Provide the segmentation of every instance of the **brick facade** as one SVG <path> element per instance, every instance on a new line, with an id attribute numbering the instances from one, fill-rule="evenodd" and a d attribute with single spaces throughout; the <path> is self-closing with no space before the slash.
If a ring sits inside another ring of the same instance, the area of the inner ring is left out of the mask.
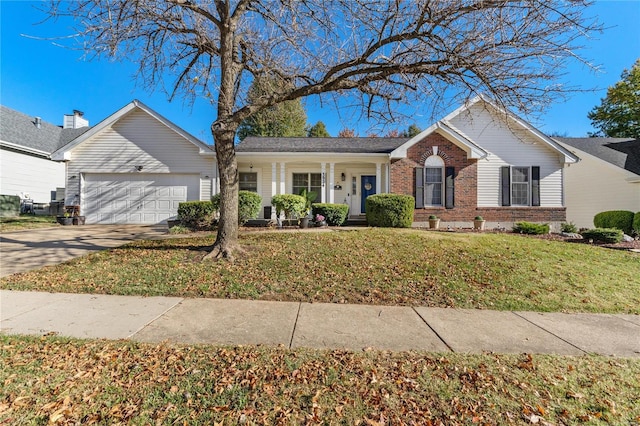
<path id="1" fill-rule="evenodd" d="M 436 215 L 443 222 L 466 222 L 471 223 L 476 216 L 482 216 L 487 222 L 512 223 L 518 221 L 545 222 L 562 222 L 566 220 L 566 208 L 562 207 L 553 208 L 545 207 L 477 207 L 477 159 L 467 159 L 466 152 L 437 133 L 433 133 L 428 136 L 408 149 L 406 158 L 392 161 L 390 168 L 390 192 L 415 196 L 415 168 L 424 166 L 425 161 L 434 151 L 433 147 L 438 146 L 437 155 L 444 161 L 445 167 L 454 167 L 454 208 L 434 207 L 416 208 L 414 215 L 414 222 L 427 222 L 430 215 Z"/>

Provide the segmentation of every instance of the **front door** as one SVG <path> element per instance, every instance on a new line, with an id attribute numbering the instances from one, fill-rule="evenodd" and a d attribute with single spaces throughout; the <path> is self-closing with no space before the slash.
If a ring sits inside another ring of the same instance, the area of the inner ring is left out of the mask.
<path id="1" fill-rule="evenodd" d="M 361 213 L 365 213 L 365 208 L 366 204 L 365 201 L 367 197 L 376 193 L 376 175 L 372 176 L 361 176 Z"/>

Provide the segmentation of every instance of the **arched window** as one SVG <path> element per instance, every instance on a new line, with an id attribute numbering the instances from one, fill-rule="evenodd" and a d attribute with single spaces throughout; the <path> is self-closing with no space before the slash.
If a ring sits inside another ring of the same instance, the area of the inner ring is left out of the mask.
<path id="1" fill-rule="evenodd" d="M 425 192 L 424 203 L 425 206 L 443 206 L 443 192 L 444 170 L 444 160 L 440 157 L 436 155 L 430 155 L 425 161 L 425 165 L 424 194 Z"/>

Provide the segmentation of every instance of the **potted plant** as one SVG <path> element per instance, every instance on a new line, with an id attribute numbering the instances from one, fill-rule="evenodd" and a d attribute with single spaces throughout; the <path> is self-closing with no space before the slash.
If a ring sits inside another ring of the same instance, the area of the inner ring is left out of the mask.
<path id="1" fill-rule="evenodd" d="M 56 221 L 60 224 L 64 226 L 68 226 L 73 224 L 73 218 L 72 218 L 70 213 L 69 212 L 65 212 L 62 216 L 58 216 L 56 217 Z"/>
<path id="2" fill-rule="evenodd" d="M 478 230 L 481 231 L 485 229 L 485 221 L 482 216 L 476 216 L 474 219 L 474 230 Z"/>
<path id="3" fill-rule="evenodd" d="M 438 229 L 439 227 L 440 219 L 435 215 L 430 215 L 429 218 L 429 228 L 432 229 Z"/>
<path id="4" fill-rule="evenodd" d="M 318 227 L 326 227 L 327 225 L 326 219 L 323 215 L 319 214 L 318 213 L 315 217 L 315 226 Z"/>

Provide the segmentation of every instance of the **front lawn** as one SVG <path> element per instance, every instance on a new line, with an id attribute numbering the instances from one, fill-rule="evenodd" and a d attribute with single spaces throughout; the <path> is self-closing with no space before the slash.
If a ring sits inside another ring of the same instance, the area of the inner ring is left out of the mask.
<path id="1" fill-rule="evenodd" d="M 254 347 L 224 347 L 144 344 L 124 341 L 108 342 L 0 335 L 0 424 L 247 424 L 281 425 L 300 424 L 396 425 L 413 424 L 597 424 L 637 424 L 640 420 L 640 359 L 614 359 L 594 356 L 574 357 L 487 354 L 483 355 L 332 351 Z"/>
<path id="2" fill-rule="evenodd" d="M 16 217 L 0 217 L 0 233 L 21 230 L 42 228 L 59 226 L 56 221 L 56 217 L 54 216 L 21 215 Z"/>
<path id="3" fill-rule="evenodd" d="M 640 313 L 640 255 L 587 245 L 544 240 L 512 234 L 490 234 L 454 233 L 373 228 L 360 230 L 319 233 L 256 232 L 242 234 L 241 241 L 247 252 L 234 262 L 200 262 L 214 240 L 213 236 L 137 242 L 118 248 L 93 254 L 56 266 L 3 278 L 0 287 L 6 289 L 134 295 L 153 295 L 371 304 L 402 305 L 544 311 Z"/>

